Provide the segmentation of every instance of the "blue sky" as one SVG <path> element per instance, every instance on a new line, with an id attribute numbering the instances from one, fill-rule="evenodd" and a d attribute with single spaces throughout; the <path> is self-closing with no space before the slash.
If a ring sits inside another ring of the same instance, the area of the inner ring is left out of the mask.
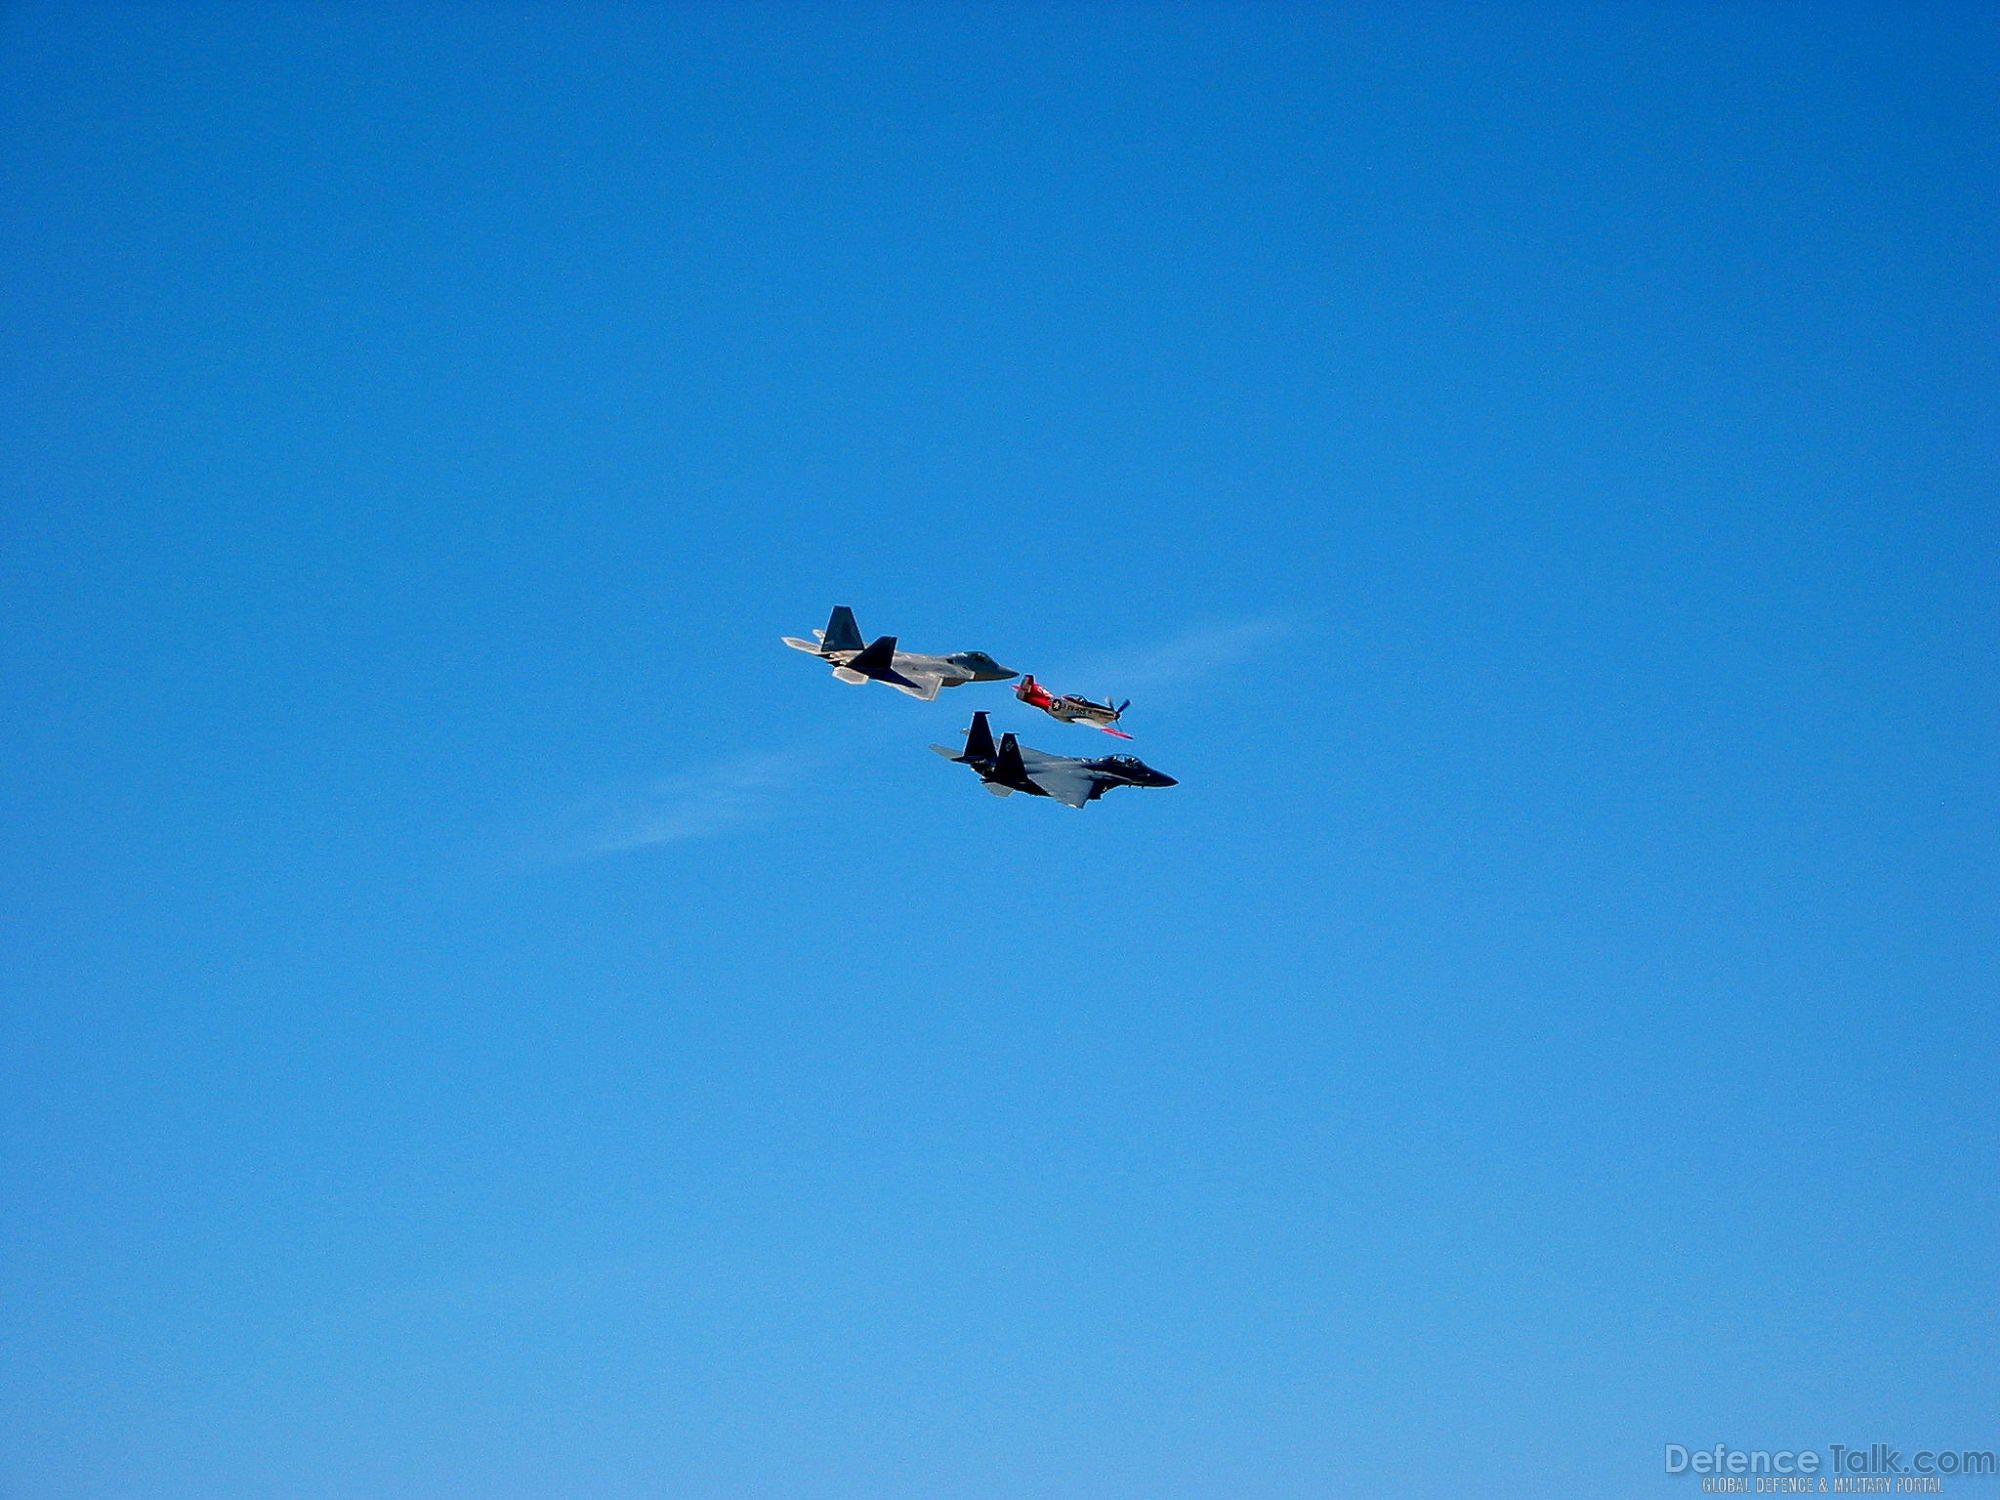
<path id="1" fill-rule="evenodd" d="M 0 435 L 6 998 L 0 1062 L 0 1489 L 12 1496 L 1268 1497 L 1672 1492 L 1663 1445 L 1996 1444 L 1996 1192 L 1996 303 L 1996 21 L 1976 7 L 100 8 L 26 4 L 0 19 Z M 1044 749 L 1111 748 L 976 686 L 929 703 L 842 685 L 780 644 L 842 603 L 915 649 L 983 649 L 1063 690 L 1132 697 L 1133 748 L 1182 783 L 1066 809 L 993 798 L 927 751 L 982 707 Z"/>

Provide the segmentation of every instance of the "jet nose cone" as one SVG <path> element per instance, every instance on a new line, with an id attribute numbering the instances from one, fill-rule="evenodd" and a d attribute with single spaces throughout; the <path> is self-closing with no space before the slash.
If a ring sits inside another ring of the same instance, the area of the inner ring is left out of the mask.
<path id="1" fill-rule="evenodd" d="M 1021 676 L 1019 672 L 1001 667 L 996 664 L 990 676 L 990 680 L 999 681 L 1005 681 Z"/>
<path id="2" fill-rule="evenodd" d="M 1151 773 L 1151 785 L 1162 787 L 1171 787 L 1179 784 L 1177 778 L 1156 771 Z"/>

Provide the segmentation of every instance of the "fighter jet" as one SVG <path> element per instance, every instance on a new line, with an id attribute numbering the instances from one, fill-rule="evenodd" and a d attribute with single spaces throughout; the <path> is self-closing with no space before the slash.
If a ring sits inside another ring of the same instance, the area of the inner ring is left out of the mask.
<path id="1" fill-rule="evenodd" d="M 1109 697 L 1101 704 L 1080 696 L 1053 694 L 1030 674 L 1017 684 L 1015 694 L 1019 700 L 1038 708 L 1064 723 L 1082 722 L 1119 738 L 1129 739 L 1133 737 L 1115 726 L 1130 703 L 1130 699 L 1114 706 Z"/>
<path id="2" fill-rule="evenodd" d="M 1122 755 L 1086 759 L 1062 756 L 1020 746 L 1012 733 L 1004 734 L 996 748 L 985 712 L 975 712 L 962 752 L 954 754 L 948 747 L 933 744 L 930 748 L 945 758 L 972 767 L 990 793 L 1004 798 L 1018 791 L 1029 795 L 1049 797 L 1077 810 L 1117 786 L 1167 787 L 1177 785 L 1176 779 L 1150 768 L 1134 756 Z"/>
<path id="3" fill-rule="evenodd" d="M 885 683 L 909 695 L 926 701 L 935 700 L 940 689 L 970 682 L 1005 681 L 1020 674 L 1001 666 L 986 653 L 974 651 L 941 656 L 898 651 L 896 636 L 883 636 L 865 645 L 849 606 L 835 606 L 825 630 L 814 630 L 814 642 L 782 636 L 783 644 L 815 655 L 832 665 L 835 678 L 857 685 L 871 680 Z"/>

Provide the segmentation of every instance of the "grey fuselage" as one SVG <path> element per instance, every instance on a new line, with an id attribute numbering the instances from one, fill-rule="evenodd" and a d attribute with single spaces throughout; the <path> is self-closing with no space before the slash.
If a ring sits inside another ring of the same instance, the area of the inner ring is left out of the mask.
<path id="1" fill-rule="evenodd" d="M 863 646 L 851 610 L 837 606 L 825 631 L 816 631 L 816 643 L 784 636 L 784 644 L 811 653 L 830 665 L 836 678 L 852 683 L 877 680 L 923 700 L 934 699 L 941 689 L 973 682 L 1005 681 L 1020 675 L 981 651 L 970 651 L 939 655 L 901 651 L 894 636 L 885 636 Z"/>
<path id="2" fill-rule="evenodd" d="M 963 750 L 956 754 L 939 745 L 930 748 L 947 758 L 970 767 L 990 789 L 1004 795 L 1013 792 L 1052 798 L 1077 809 L 1117 786 L 1168 787 L 1178 785 L 1177 779 L 1155 770 L 1136 757 L 1124 755 L 1085 758 L 1064 756 L 1019 745 L 1010 732 L 995 745 L 984 712 L 976 713 Z"/>

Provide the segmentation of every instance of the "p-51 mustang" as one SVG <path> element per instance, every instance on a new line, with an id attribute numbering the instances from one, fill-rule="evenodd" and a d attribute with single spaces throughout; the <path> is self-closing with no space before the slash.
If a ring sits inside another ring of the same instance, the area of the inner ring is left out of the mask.
<path id="1" fill-rule="evenodd" d="M 970 682 L 1005 681 L 1020 674 L 1001 666 L 986 653 L 974 651 L 941 656 L 898 651 L 896 636 L 883 636 L 865 645 L 850 607 L 835 606 L 825 630 L 814 630 L 815 642 L 782 636 L 783 644 L 815 655 L 832 665 L 834 677 L 851 684 L 880 681 L 921 700 L 935 700 L 940 689 Z"/>
<path id="2" fill-rule="evenodd" d="M 1117 786 L 1170 787 L 1178 784 L 1176 779 L 1149 768 L 1135 756 L 1119 755 L 1097 758 L 1072 758 L 1020 747 L 1013 733 L 1004 734 L 996 747 L 985 712 L 975 712 L 962 752 L 955 754 L 945 746 L 931 745 L 933 751 L 954 762 L 970 766 L 993 795 L 1005 797 L 1017 792 L 1051 798 L 1078 809 Z"/>
<path id="3" fill-rule="evenodd" d="M 1131 735 L 1115 727 L 1126 708 L 1130 707 L 1130 699 L 1113 707 L 1109 697 L 1103 704 L 1075 695 L 1054 695 L 1030 674 L 1017 684 L 1015 694 L 1019 700 L 1042 710 L 1058 720 L 1068 723 L 1084 723 L 1120 738 L 1131 739 Z"/>

